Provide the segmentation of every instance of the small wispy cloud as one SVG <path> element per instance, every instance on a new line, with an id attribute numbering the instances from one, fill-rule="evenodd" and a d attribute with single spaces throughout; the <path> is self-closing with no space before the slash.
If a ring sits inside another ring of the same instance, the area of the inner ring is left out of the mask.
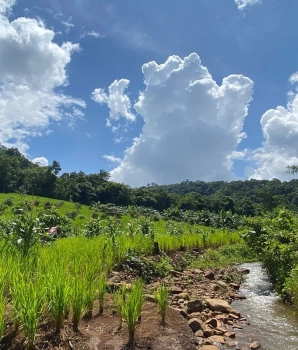
<path id="1" fill-rule="evenodd" d="M 82 31 L 80 35 L 80 37 L 81 39 L 87 37 L 91 37 L 97 39 L 102 39 L 106 37 L 106 34 L 105 33 L 101 33 L 93 30 L 91 31 Z"/>
<path id="2" fill-rule="evenodd" d="M 121 158 L 118 158 L 112 155 L 103 155 L 103 158 L 107 159 L 108 161 L 116 163 L 120 163 L 121 162 Z"/>
<path id="3" fill-rule="evenodd" d="M 74 29 L 75 25 L 72 22 L 72 16 L 67 17 L 67 16 L 62 13 L 59 9 L 55 8 L 49 8 L 45 7 L 45 8 L 37 6 L 33 6 L 33 8 L 38 10 L 44 12 L 44 11 L 48 13 L 56 20 L 65 27 L 65 31 L 67 35 L 73 27 Z M 26 12 L 30 11 L 29 9 L 25 9 Z"/>
<path id="4" fill-rule="evenodd" d="M 262 3 L 261 2 L 261 0 L 235 0 L 235 2 L 239 10 L 243 10 L 249 5 L 253 5 Z"/>
<path id="5" fill-rule="evenodd" d="M 65 26 L 66 30 L 65 30 L 67 34 L 70 32 L 71 28 L 75 27 L 73 23 L 72 22 L 72 17 L 70 17 L 66 20 L 62 20 L 61 23 L 61 24 Z"/>

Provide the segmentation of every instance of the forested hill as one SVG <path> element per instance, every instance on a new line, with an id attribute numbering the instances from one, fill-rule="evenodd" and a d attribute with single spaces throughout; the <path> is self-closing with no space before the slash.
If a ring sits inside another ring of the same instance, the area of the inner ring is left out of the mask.
<path id="1" fill-rule="evenodd" d="M 277 207 L 285 207 L 298 212 L 298 180 L 292 180 L 288 182 L 282 182 L 276 179 L 272 180 L 256 180 L 225 182 L 221 181 L 208 183 L 201 181 L 184 181 L 178 184 L 158 186 L 155 182 L 141 188 L 133 189 L 126 185 L 110 181 L 108 172 L 101 170 L 96 174 L 86 174 L 82 172 L 61 173 L 61 167 L 58 161 L 53 161 L 52 165 L 42 167 L 33 163 L 25 157 L 15 148 L 7 148 L 0 145 L 0 192 L 17 192 L 77 202 L 89 205 L 94 202 L 109 203 L 122 206 L 133 205 L 148 207 L 161 211 L 171 208 L 186 210 L 207 210 L 218 213 L 222 210 L 243 215 L 254 216 L 263 211 L 269 211 Z"/>

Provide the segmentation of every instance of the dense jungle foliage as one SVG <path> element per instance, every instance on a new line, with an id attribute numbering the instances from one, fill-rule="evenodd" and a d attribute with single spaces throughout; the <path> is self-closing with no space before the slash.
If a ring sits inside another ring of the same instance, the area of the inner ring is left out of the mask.
<path id="1" fill-rule="evenodd" d="M 161 212 L 168 210 L 175 211 L 186 210 L 199 211 L 204 210 L 219 214 L 222 210 L 229 211 L 233 214 L 249 216 L 256 216 L 263 212 L 284 207 L 294 211 L 298 211 L 298 180 L 292 180 L 288 182 L 282 182 L 276 179 L 270 180 L 255 180 L 226 182 L 220 181 L 207 183 L 202 181 L 184 181 L 179 184 L 165 185 L 161 186 L 152 183 L 140 188 L 132 188 L 124 184 L 109 181 L 110 174 L 102 169 L 96 174 L 86 174 L 82 172 L 61 173 L 61 167 L 59 161 L 54 161 L 50 166 L 40 166 L 33 163 L 25 157 L 15 148 L 7 148 L 0 145 L 0 193 L 12 193 L 16 192 L 31 195 L 47 197 L 89 205 L 93 203 L 112 204 L 119 206 L 135 205 L 154 209 Z"/>

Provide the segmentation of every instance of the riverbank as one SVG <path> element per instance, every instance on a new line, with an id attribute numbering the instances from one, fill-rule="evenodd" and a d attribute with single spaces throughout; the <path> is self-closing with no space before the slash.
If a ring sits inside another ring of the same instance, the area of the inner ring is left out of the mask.
<path id="1" fill-rule="evenodd" d="M 230 349 L 237 349 L 238 338 L 244 328 L 250 327 L 247 319 L 233 306 L 233 301 L 245 298 L 239 291 L 241 279 L 248 270 L 239 271 L 237 265 L 220 268 L 201 268 L 185 267 L 184 263 L 188 252 L 176 252 L 167 257 L 167 263 L 173 267 L 164 277 L 153 278 L 144 285 L 145 300 L 143 306 L 141 320 L 137 327 L 136 332 L 134 349 L 153 350 L 191 350 L 200 349 L 205 350 Z M 95 303 L 91 319 L 83 319 L 79 327 L 79 332 L 74 332 L 71 321 L 65 321 L 65 325 L 59 334 L 51 332 L 51 325 L 45 319 L 38 332 L 37 343 L 37 349 L 74 350 L 112 350 L 129 349 L 127 345 L 128 333 L 126 324 L 121 320 L 114 307 L 112 295 L 108 293 L 105 301 L 103 315 L 98 315 L 98 302 Z M 129 289 L 133 281 L 139 276 L 144 265 L 161 257 L 152 256 L 137 261 L 132 258 L 110 273 L 108 281 L 108 291 L 114 291 L 120 289 L 123 284 Z M 162 325 L 153 293 L 163 282 L 169 287 L 169 307 L 166 313 L 165 325 Z M 4 340 L 4 348 L 13 350 L 22 349 L 21 332 L 17 335 L 8 326 Z M 240 349 L 255 349 L 259 348 L 259 343 L 251 341 L 249 336 L 244 343 L 241 335 L 242 344 L 246 344 Z M 190 253 L 198 258 L 202 258 L 202 251 L 195 250 Z"/>

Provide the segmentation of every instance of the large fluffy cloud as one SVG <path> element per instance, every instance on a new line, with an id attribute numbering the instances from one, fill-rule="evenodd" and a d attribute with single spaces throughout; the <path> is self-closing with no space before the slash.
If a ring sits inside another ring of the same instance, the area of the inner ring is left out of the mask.
<path id="1" fill-rule="evenodd" d="M 248 78 L 241 75 L 231 75 L 223 79 L 222 84 L 218 85 L 206 68 L 202 64 L 199 56 L 194 53 L 183 59 L 177 56 L 170 56 L 165 63 L 161 64 L 150 62 L 143 65 L 142 69 L 144 76 L 145 90 L 140 93 L 139 98 L 133 107 L 144 120 L 144 125 L 140 136 L 135 139 L 131 147 L 127 149 L 121 163 L 111 172 L 114 180 L 130 184 L 134 186 L 144 185 L 150 182 L 156 182 L 160 184 L 179 182 L 186 179 L 194 180 L 198 179 L 207 180 L 230 180 L 234 178 L 232 170 L 233 160 L 237 146 L 245 136 L 243 132 L 243 125 L 253 93 L 253 82 Z"/>
<path id="2" fill-rule="evenodd" d="M 289 99 L 287 107 L 279 106 L 275 109 L 271 109 L 265 112 L 261 118 L 261 126 L 263 131 L 264 139 L 263 146 L 248 154 L 249 159 L 250 159 L 256 163 L 256 168 L 250 173 L 251 177 L 259 179 L 265 178 L 266 179 L 274 178 L 285 179 L 289 179 L 289 176 L 283 173 L 288 165 L 298 165 L 298 90 L 294 92 L 292 91 L 288 93 Z M 296 84 L 298 75 L 297 72 L 290 77 L 289 81 Z"/>
<path id="3" fill-rule="evenodd" d="M 67 74 L 66 69 L 71 59 L 71 54 L 80 49 L 78 45 L 67 42 L 59 45 L 53 41 L 55 33 L 45 27 L 43 23 L 31 18 L 18 18 L 12 21 L 7 18 L 6 14 L 15 2 L 11 0 L 0 0 L 0 4 L 5 11 L 0 12 L 0 134 L 0 143 L 17 146 L 24 152 L 28 148 L 27 141 L 31 136 L 40 136 L 52 121 L 59 121 L 65 118 L 71 119 L 83 116 L 82 109 L 86 106 L 83 101 L 65 95 L 61 92 L 57 92 L 57 88 L 62 87 L 67 84 Z"/>

